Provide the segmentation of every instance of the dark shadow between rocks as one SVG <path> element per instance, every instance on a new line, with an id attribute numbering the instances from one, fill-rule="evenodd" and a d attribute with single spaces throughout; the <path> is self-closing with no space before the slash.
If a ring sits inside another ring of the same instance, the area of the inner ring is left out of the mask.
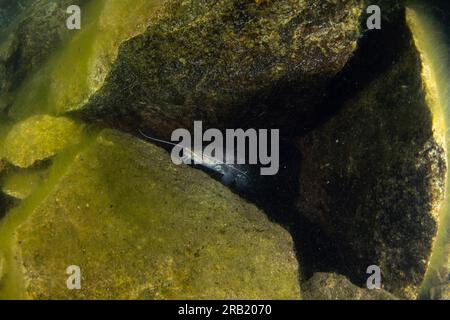
<path id="1" fill-rule="evenodd" d="M 365 280 L 353 274 L 347 266 L 342 253 L 345 246 L 328 237 L 321 227 L 310 222 L 296 207 L 296 202 L 298 198 L 298 175 L 301 164 L 301 154 L 296 148 L 296 138 L 310 131 L 319 126 L 338 113 L 343 104 L 379 76 L 399 61 L 404 48 L 410 45 L 409 31 L 404 23 L 404 11 L 392 11 L 383 21 L 383 28 L 379 30 L 365 31 L 359 42 L 357 51 L 342 71 L 327 86 L 325 102 L 320 107 L 319 121 L 309 128 L 299 127 L 294 130 L 281 130 L 282 139 L 280 147 L 280 173 L 275 176 L 253 176 L 253 185 L 247 190 L 233 190 L 246 199 L 254 203 L 264 211 L 272 221 L 281 225 L 291 232 L 302 271 L 302 277 L 306 280 L 316 272 L 335 272 L 346 276 L 357 285 L 363 285 Z M 280 88 L 276 94 L 287 90 Z M 272 101 L 283 101 L 275 97 Z"/>
<path id="2" fill-rule="evenodd" d="M 329 83 L 327 90 L 327 97 L 320 122 L 324 123 L 338 112 L 341 108 L 343 103 L 352 97 L 366 87 L 370 83 L 381 75 L 392 65 L 398 63 L 401 58 L 405 48 L 409 47 L 411 39 L 409 36 L 410 32 L 404 22 L 405 16 L 404 10 L 400 10 L 391 13 L 382 20 L 382 30 L 369 30 L 365 29 L 358 44 L 358 48 L 354 55 L 339 74 Z"/>
<path id="3" fill-rule="evenodd" d="M 330 272 L 342 270 L 345 266 L 339 253 L 339 249 L 334 244 L 332 240 L 327 237 L 320 227 L 311 223 L 299 213 L 296 204 L 299 189 L 298 174 L 301 164 L 301 155 L 295 146 L 295 138 L 291 136 L 285 137 L 280 140 L 280 170 L 278 174 L 274 176 L 260 176 L 256 174 L 253 178 L 253 183 L 250 192 L 244 193 L 240 190 L 236 191 L 239 195 L 256 205 L 265 212 L 271 221 L 281 225 L 289 231 L 293 239 L 302 275 L 302 279 L 307 279 L 319 270 Z"/>

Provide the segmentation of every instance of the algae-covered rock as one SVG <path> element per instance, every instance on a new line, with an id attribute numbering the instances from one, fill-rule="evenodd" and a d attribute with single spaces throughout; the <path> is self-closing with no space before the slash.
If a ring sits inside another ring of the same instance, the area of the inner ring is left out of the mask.
<path id="1" fill-rule="evenodd" d="M 381 268 L 384 288 L 399 297 L 415 298 L 427 268 L 437 228 L 439 210 L 443 199 L 446 165 L 442 129 L 442 115 L 435 104 L 434 79 L 427 76 L 429 67 L 416 46 L 410 31 L 405 28 L 405 33 L 396 40 L 401 48 L 398 53 L 399 59 L 380 72 L 377 77 L 344 103 L 342 110 L 325 124 L 300 140 L 300 147 L 304 156 L 299 180 L 300 186 L 298 209 L 311 220 L 320 224 L 340 248 L 347 271 L 352 278 L 361 283 L 368 277 L 365 273 L 368 266 L 377 264 Z"/>
<path id="2" fill-rule="evenodd" d="M 395 296 L 381 289 L 375 289 L 371 290 L 358 287 L 352 283 L 344 276 L 332 273 L 315 273 L 309 280 L 302 284 L 302 297 L 306 300 L 396 300 Z"/>
<path id="3" fill-rule="evenodd" d="M 73 121 L 67 118 L 61 117 L 55 117 L 44 115 L 34 116 L 18 123 L 12 127 L 5 139 L 3 146 L 3 154 L 4 158 L 17 167 L 26 168 L 31 166 L 37 162 L 43 160 L 48 159 L 69 146 L 80 142 L 81 132 L 81 127 Z"/>
<path id="4" fill-rule="evenodd" d="M 116 62 L 102 89 L 97 92 L 86 107 L 83 113 L 87 119 L 98 119 L 134 129 L 138 126 L 149 129 L 163 136 L 170 136 L 173 129 L 192 126 L 194 120 L 202 120 L 210 126 L 225 127 L 235 125 L 255 125 L 276 126 L 292 124 L 293 119 L 300 119 L 304 125 L 316 115 L 325 81 L 341 70 L 354 50 L 359 36 L 360 16 L 362 12 L 362 1 L 356 0 L 334 1 L 294 1 L 214 0 L 188 1 L 167 1 L 165 8 L 144 33 L 123 43 Z M 296 96 L 290 101 L 289 95 Z"/>
<path id="5" fill-rule="evenodd" d="M 281 298 L 300 299 L 298 269 L 291 237 L 284 229 L 272 223 L 254 206 L 244 201 L 202 172 L 185 166 L 174 166 L 166 151 L 125 134 L 107 130 L 102 132 L 90 146 L 80 153 L 54 188 L 32 212 L 28 219 L 18 230 L 15 237 L 18 257 L 25 276 L 26 293 L 29 298 L 94 299 L 130 298 L 145 299 L 228 299 L 232 298 L 261 299 Z M 81 290 L 68 290 L 66 269 L 72 265 L 80 266 L 82 279 Z"/>
<path id="6" fill-rule="evenodd" d="M 47 176 L 48 172 L 46 169 L 42 169 L 38 168 L 36 169 L 32 169 L 23 171 L 12 172 L 7 175 L 2 183 L 2 191 L 7 195 L 14 198 L 22 200 L 25 199 L 33 193 L 45 180 Z"/>

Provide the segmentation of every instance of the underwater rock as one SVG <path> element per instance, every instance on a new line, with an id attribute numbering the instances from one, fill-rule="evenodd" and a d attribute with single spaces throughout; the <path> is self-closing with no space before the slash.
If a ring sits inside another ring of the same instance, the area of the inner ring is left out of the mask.
<path id="1" fill-rule="evenodd" d="M 55 117 L 44 115 L 40 115 L 31 117 L 14 125 L 7 135 L 3 144 L 3 152 L 2 156 L 8 161 L 14 165 L 21 168 L 27 168 L 39 161 L 47 159 L 53 156 L 62 150 L 71 145 L 79 143 L 81 138 L 81 127 L 73 121 L 67 118 L 61 117 Z"/>
<path id="2" fill-rule="evenodd" d="M 309 280 L 302 284 L 302 296 L 304 300 L 396 300 L 396 297 L 382 289 L 378 290 L 378 289 L 371 290 L 358 287 L 352 283 L 344 276 L 333 273 L 315 273 Z"/>
<path id="3" fill-rule="evenodd" d="M 396 40 L 401 46 L 398 61 L 390 64 L 378 74 L 376 78 L 347 100 L 338 114 L 316 130 L 301 138 L 299 144 L 303 157 L 299 182 L 300 190 L 298 202 L 298 211 L 314 222 L 319 223 L 338 246 L 349 277 L 356 283 L 364 283 L 367 278 L 366 270 L 371 264 L 381 267 L 383 288 L 401 298 L 416 298 L 430 258 L 433 243 L 437 230 L 438 216 L 445 188 L 446 168 L 443 134 L 441 124 L 443 115 L 436 111 L 441 106 L 435 106 L 433 97 L 434 79 L 427 77 L 427 68 L 409 30 L 405 28 L 405 34 Z"/>
<path id="4" fill-rule="evenodd" d="M 14 238 L 17 252 L 25 278 L 27 297 L 41 299 L 229 299 L 300 299 L 298 266 L 289 232 L 272 223 L 254 206 L 241 199 L 204 173 L 186 166 L 175 166 L 166 151 L 129 135 L 106 129 L 74 159 L 53 189 L 32 211 L 26 222 L 19 227 Z M 67 290 L 66 283 L 68 276 L 65 271 L 70 265 L 79 266 L 81 271 L 81 290 Z"/>
<path id="5" fill-rule="evenodd" d="M 340 71 L 354 51 L 360 30 L 360 17 L 363 10 L 361 0 L 332 1 L 299 1 L 283 0 L 277 1 L 221 0 L 181 1 L 166 1 L 166 7 L 144 33 L 129 40 L 122 45 L 116 62 L 102 89 L 94 95 L 83 111 L 84 118 L 91 120 L 103 120 L 116 126 L 135 130 L 137 126 L 167 139 L 175 128 L 191 128 L 195 120 L 202 120 L 207 125 L 221 128 L 247 126 L 279 127 L 300 119 L 294 126 L 300 127 L 313 120 L 319 113 L 318 106 L 323 96 L 322 90 L 327 80 Z"/>
<path id="6" fill-rule="evenodd" d="M 7 175 L 2 183 L 2 191 L 7 195 L 14 198 L 22 200 L 27 198 L 29 196 L 44 182 L 46 177 L 47 177 L 48 171 L 44 169 L 36 169 L 32 169 L 23 171 L 12 172 Z"/>
<path id="7" fill-rule="evenodd" d="M 37 68 L 49 55 L 53 53 L 58 46 L 65 37 L 69 36 L 70 31 L 66 25 L 66 20 L 68 16 L 66 12 L 68 6 L 73 5 L 83 5 L 90 0 L 60 0 L 56 1 L 42 0 L 36 1 L 22 1 L 21 8 L 22 14 L 15 17 L 17 20 L 16 25 L 0 44 L 0 110 L 9 106 L 12 101 L 11 93 L 15 90 L 25 77 Z"/>

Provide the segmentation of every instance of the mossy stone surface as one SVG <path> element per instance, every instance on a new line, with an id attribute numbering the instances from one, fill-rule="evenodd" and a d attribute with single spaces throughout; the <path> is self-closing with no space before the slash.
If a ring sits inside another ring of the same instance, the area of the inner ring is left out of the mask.
<path id="1" fill-rule="evenodd" d="M 396 297 L 389 293 L 381 289 L 374 289 L 372 290 L 361 288 L 353 284 L 344 276 L 332 273 L 316 273 L 307 281 L 302 286 L 303 298 L 306 300 L 396 300 Z"/>
<path id="2" fill-rule="evenodd" d="M 33 169 L 21 171 L 11 172 L 7 174 L 4 178 L 2 182 L 2 191 L 7 195 L 14 198 L 22 200 L 27 198 L 29 196 L 44 182 L 47 175 L 48 171 L 44 169 L 36 168 L 38 169 Z M 0 171 L 1 174 L 1 168 Z"/>
<path id="3" fill-rule="evenodd" d="M 362 282 L 368 277 L 365 273 L 368 266 L 379 265 L 382 271 L 384 288 L 402 298 L 416 298 L 427 268 L 438 224 L 438 217 L 444 194 L 446 174 L 446 156 L 442 143 L 432 123 L 439 123 L 439 114 L 432 114 L 432 106 L 427 103 L 426 92 L 427 85 L 422 77 L 422 61 L 408 30 L 398 41 L 405 44 L 399 52 L 399 60 L 391 65 L 360 91 L 347 100 L 338 114 L 318 129 L 300 139 L 300 148 L 304 156 L 299 180 L 300 194 L 298 201 L 299 211 L 313 221 L 320 224 L 339 246 L 346 268 L 355 281 Z"/>
<path id="4" fill-rule="evenodd" d="M 69 146 L 80 142 L 81 134 L 81 127 L 76 123 L 68 118 L 43 115 L 31 117 L 14 125 L 10 130 L 3 143 L 3 152 L 2 156 L 9 162 L 14 165 L 21 168 L 27 168 L 42 160 L 48 159 Z"/>
<path id="5" fill-rule="evenodd" d="M 195 120 L 203 120 L 206 125 L 224 128 L 243 125 L 277 126 L 292 124 L 293 114 L 300 115 L 298 119 L 310 120 L 315 113 L 326 81 L 341 70 L 355 49 L 360 30 L 360 17 L 363 11 L 362 2 L 357 0 L 333 1 L 301 1 L 283 0 L 277 1 L 221 0 L 181 1 L 166 1 L 166 7 L 144 33 L 125 42 L 121 47 L 118 58 L 103 88 L 97 92 L 84 109 L 83 113 L 87 119 L 103 120 L 120 127 L 148 129 L 167 138 L 175 128 L 190 128 Z M 294 92 L 295 98 L 292 102 L 288 97 Z"/>
<path id="6" fill-rule="evenodd" d="M 40 299 L 275 299 L 300 299 L 298 267 L 290 235 L 283 228 L 270 222 L 263 213 L 202 172 L 185 166 L 174 166 L 164 150 L 125 134 L 110 130 L 102 132 L 86 150 L 79 154 L 50 194 L 35 208 L 25 223 L 17 230 L 15 247 L 25 276 L 26 294 L 29 298 Z M 68 290 L 66 268 L 75 264 L 82 269 L 82 290 Z"/>

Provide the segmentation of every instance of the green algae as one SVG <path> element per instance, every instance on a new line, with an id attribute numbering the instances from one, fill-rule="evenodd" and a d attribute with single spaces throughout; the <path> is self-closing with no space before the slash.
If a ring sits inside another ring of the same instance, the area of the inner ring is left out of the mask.
<path id="1" fill-rule="evenodd" d="M 34 168 L 29 170 L 14 172 L 12 172 L 7 175 L 2 183 L 2 191 L 8 196 L 22 200 L 27 198 L 29 196 L 41 185 L 42 185 L 46 178 L 48 173 L 46 169 Z"/>
<path id="2" fill-rule="evenodd" d="M 82 126 L 67 118 L 61 117 L 54 117 L 46 115 L 40 115 L 31 117 L 14 125 L 5 137 L 2 148 L 4 158 L 15 166 L 23 168 L 29 167 L 42 160 L 48 159 L 69 146 L 79 142 L 81 130 Z"/>
<path id="3" fill-rule="evenodd" d="M 13 118 L 20 119 L 36 113 L 59 114 L 80 108 L 88 101 L 89 97 L 101 87 L 106 76 L 117 55 L 120 44 L 131 37 L 144 31 L 148 23 L 149 18 L 161 2 L 161 0 L 114 0 L 110 1 L 100 0 L 90 2 L 83 11 L 83 21 L 82 30 L 76 31 L 76 34 L 60 47 L 44 66 L 26 81 L 16 93 L 16 98 L 9 114 Z M 127 14 L 123 14 L 126 10 Z"/>

